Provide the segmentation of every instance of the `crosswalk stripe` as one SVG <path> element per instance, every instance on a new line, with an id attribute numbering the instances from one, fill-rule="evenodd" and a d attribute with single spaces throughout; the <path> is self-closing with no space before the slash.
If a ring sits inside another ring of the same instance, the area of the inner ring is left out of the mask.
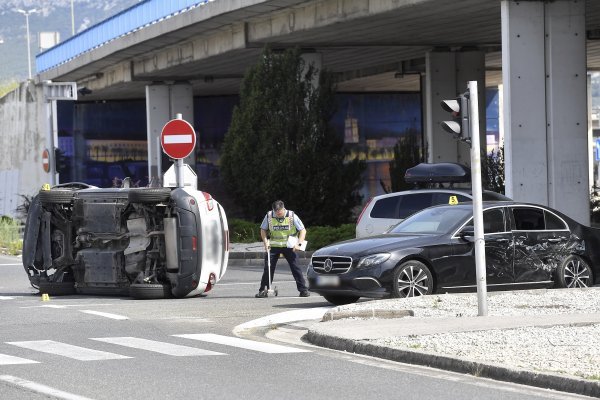
<path id="1" fill-rule="evenodd" d="M 10 300 L 14 299 L 14 297 L 6 296 L 0 296 L 0 300 Z"/>
<path id="2" fill-rule="evenodd" d="M 0 354 L 0 365 L 11 365 L 24 364 L 28 364 L 39 363 L 36 361 L 30 360 L 18 357 L 2 354 Z"/>
<path id="3" fill-rule="evenodd" d="M 172 336 L 207 342 L 242 348 L 267 353 L 293 353 L 310 352 L 309 350 L 299 349 L 280 345 L 254 341 L 233 337 L 214 334 L 182 334 L 178 335 L 172 335 Z"/>
<path id="4" fill-rule="evenodd" d="M 140 349 L 159 353 L 174 356 L 196 356 L 219 355 L 226 355 L 226 354 L 190 347 L 163 342 L 133 337 L 109 337 L 107 338 L 90 338 L 94 340 L 119 345 L 127 347 Z"/>
<path id="5" fill-rule="evenodd" d="M 116 314 L 102 312 L 98 311 L 88 310 L 79 310 L 83 313 L 100 316 L 117 320 L 126 320 L 130 319 L 128 317 Z"/>
<path id="6" fill-rule="evenodd" d="M 94 350 L 82 347 L 67 344 L 50 340 L 41 340 L 38 341 L 5 342 L 9 344 L 28 349 L 45 353 L 58 355 L 82 361 L 110 360 L 113 359 L 126 359 L 131 357 L 121 355 L 102 351 Z"/>

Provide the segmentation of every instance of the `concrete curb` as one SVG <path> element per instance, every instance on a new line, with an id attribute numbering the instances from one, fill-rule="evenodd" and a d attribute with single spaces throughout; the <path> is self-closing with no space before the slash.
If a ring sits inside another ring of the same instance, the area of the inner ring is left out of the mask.
<path id="1" fill-rule="evenodd" d="M 360 341 L 322 334 L 309 329 L 308 333 L 304 335 L 303 339 L 315 345 L 332 349 L 370 356 L 400 362 L 419 365 L 482 377 L 543 388 L 600 398 L 600 382 L 595 382 L 553 374 L 539 373 L 508 368 L 439 355 L 392 348 L 372 344 L 366 341 Z"/>
<path id="2" fill-rule="evenodd" d="M 350 318 L 382 318 L 386 319 L 395 318 L 400 318 L 410 316 L 414 316 L 414 312 L 411 310 L 400 310 L 378 309 L 364 309 L 366 310 L 344 311 L 330 310 L 323 315 L 322 322 Z"/>

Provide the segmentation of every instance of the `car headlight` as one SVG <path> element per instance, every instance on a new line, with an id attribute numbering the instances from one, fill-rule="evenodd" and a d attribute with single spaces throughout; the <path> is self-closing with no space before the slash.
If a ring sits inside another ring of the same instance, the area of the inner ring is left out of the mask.
<path id="1" fill-rule="evenodd" d="M 380 254 L 375 254 L 364 257 L 360 260 L 357 266 L 357 268 L 367 268 L 384 262 L 390 258 L 390 254 L 388 253 L 378 253 Z"/>

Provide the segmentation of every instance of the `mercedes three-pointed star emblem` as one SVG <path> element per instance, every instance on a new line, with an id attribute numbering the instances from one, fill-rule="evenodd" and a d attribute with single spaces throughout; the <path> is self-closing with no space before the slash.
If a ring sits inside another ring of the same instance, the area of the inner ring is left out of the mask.
<path id="1" fill-rule="evenodd" d="M 329 258 L 327 258 L 324 263 L 324 271 L 328 273 L 332 270 L 333 266 L 333 263 L 331 259 Z"/>

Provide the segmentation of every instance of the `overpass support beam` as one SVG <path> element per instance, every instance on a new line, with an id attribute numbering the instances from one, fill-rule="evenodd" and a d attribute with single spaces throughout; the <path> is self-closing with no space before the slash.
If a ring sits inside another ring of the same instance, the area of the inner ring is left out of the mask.
<path id="1" fill-rule="evenodd" d="M 460 93 L 465 93 L 468 81 L 477 81 L 479 89 L 480 141 L 483 150 L 485 150 L 486 137 L 485 132 L 485 61 L 483 52 L 475 50 L 469 51 L 431 51 L 426 54 L 425 107 L 425 117 L 427 157 L 428 162 L 458 162 L 466 165 L 470 164 L 470 149 L 467 143 L 458 141 L 440 127 L 440 123 L 448 118 L 448 113 L 441 108 L 440 104 L 441 100 L 454 98 Z"/>
<path id="2" fill-rule="evenodd" d="M 589 196 L 587 111 L 586 98 L 585 3 L 577 0 L 537 1 L 518 2 L 502 0 L 502 43 L 504 103 L 505 161 L 506 194 L 516 200 L 539 203 L 558 209 L 579 222 L 586 224 L 590 223 Z"/>
<path id="3" fill-rule="evenodd" d="M 175 114 L 182 113 L 183 119 L 193 124 L 194 120 L 193 103 L 193 94 L 191 85 L 186 82 L 177 82 L 173 84 L 156 83 L 146 86 L 146 107 L 147 129 L 148 157 L 148 171 L 149 181 L 162 184 L 162 179 L 163 171 L 166 171 L 171 165 L 163 165 L 163 152 L 160 143 L 160 137 L 162 129 L 168 121 L 175 118 Z M 183 161 L 195 169 L 195 151 Z M 165 155 L 164 161 L 168 161 Z"/>

